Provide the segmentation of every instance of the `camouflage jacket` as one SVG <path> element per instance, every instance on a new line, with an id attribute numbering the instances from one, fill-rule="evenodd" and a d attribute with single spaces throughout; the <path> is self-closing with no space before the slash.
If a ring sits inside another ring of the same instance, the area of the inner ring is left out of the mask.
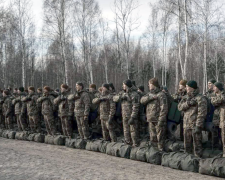
<path id="1" fill-rule="evenodd" d="M 105 120 L 107 120 L 115 115 L 116 109 L 116 104 L 117 103 L 113 102 L 113 94 L 110 94 L 108 91 L 107 93 L 100 95 L 97 97 L 93 99 L 92 103 L 95 104 L 99 104 L 100 115 L 100 119 Z"/>
<path id="2" fill-rule="evenodd" d="M 215 97 L 215 94 L 213 90 L 209 90 L 203 95 L 210 99 L 213 97 Z"/>
<path id="3" fill-rule="evenodd" d="M 221 126 L 220 123 L 220 121 L 221 121 L 221 125 L 222 123 L 222 119 L 220 120 L 221 109 L 225 105 L 225 94 L 223 90 L 222 92 L 221 92 L 217 94 L 216 93 L 214 97 L 211 97 L 211 102 L 212 104 L 215 108 L 213 116 L 213 122 L 215 126 Z"/>
<path id="4" fill-rule="evenodd" d="M 27 107 L 27 112 L 28 116 L 32 116 L 39 115 L 41 110 L 40 109 L 37 105 L 37 99 L 39 98 L 37 94 L 33 93 L 32 93 L 27 96 L 23 98 L 22 97 L 22 102 L 26 103 Z"/>
<path id="5" fill-rule="evenodd" d="M 178 105 L 178 110 L 184 112 L 183 123 L 184 129 L 193 129 L 197 126 L 201 128 L 205 127 L 204 126 L 204 122 L 207 114 L 207 102 L 206 98 L 199 94 L 199 90 L 197 88 L 194 92 L 189 94 L 184 97 Z"/>
<path id="6" fill-rule="evenodd" d="M 6 117 L 12 115 L 13 115 L 13 111 L 12 98 L 9 96 L 7 96 L 3 98 L 3 102 L 4 101 L 2 106 L 3 110 L 3 115 Z"/>
<path id="7" fill-rule="evenodd" d="M 92 102 L 94 98 L 101 96 L 99 95 L 101 94 L 97 91 L 93 91 L 95 92 L 89 92 L 90 100 L 90 102 Z M 90 109 L 92 112 L 96 110 L 97 108 L 98 110 L 98 104 L 95 104 L 91 103 L 91 105 Z"/>
<path id="8" fill-rule="evenodd" d="M 75 94 L 70 96 L 68 99 L 71 100 L 75 101 L 75 106 L 74 110 L 75 116 L 81 117 L 82 116 L 89 116 L 90 110 L 91 102 L 89 94 L 84 90 L 79 91 L 81 92 L 76 92 Z"/>
<path id="9" fill-rule="evenodd" d="M 172 96 L 174 100 L 174 102 L 175 102 L 179 103 L 182 99 L 185 95 L 186 96 L 187 93 L 185 89 L 185 91 L 181 91 L 177 90 L 179 91 L 175 94 L 173 95 Z"/>
<path id="10" fill-rule="evenodd" d="M 138 117 L 140 102 L 140 98 L 136 90 L 132 88 L 131 88 L 126 92 L 122 91 L 117 95 L 114 96 L 113 99 L 114 102 L 118 102 L 121 101 L 122 114 L 123 118 L 128 118 L 133 117 L 131 118 L 137 119 Z"/>
<path id="11" fill-rule="evenodd" d="M 73 116 L 74 106 L 74 101 L 70 100 L 68 100 L 69 95 L 69 91 L 67 91 L 62 93 L 58 96 L 58 97 L 54 99 L 54 105 L 58 107 L 58 114 L 60 117 Z"/>
<path id="12" fill-rule="evenodd" d="M 55 97 L 54 94 L 50 93 L 49 94 L 45 94 L 41 97 L 37 99 L 37 107 L 40 108 L 43 115 L 53 115 L 53 114 L 55 111 L 54 101 Z"/>
<path id="13" fill-rule="evenodd" d="M 158 122 L 158 121 L 162 122 L 166 125 L 168 111 L 168 107 L 167 98 L 164 92 L 160 91 L 160 89 L 158 88 L 156 89 L 151 91 L 141 98 L 141 104 L 146 105 L 146 111 L 147 121 L 150 122 Z M 157 97 L 155 100 L 154 96 L 158 96 Z"/>
<path id="14" fill-rule="evenodd" d="M 26 97 L 26 94 L 23 92 L 21 92 L 21 93 L 17 95 L 17 97 L 12 100 L 12 103 L 14 106 L 15 115 L 24 114 L 26 113 L 26 103 L 21 100 L 25 97 Z"/>

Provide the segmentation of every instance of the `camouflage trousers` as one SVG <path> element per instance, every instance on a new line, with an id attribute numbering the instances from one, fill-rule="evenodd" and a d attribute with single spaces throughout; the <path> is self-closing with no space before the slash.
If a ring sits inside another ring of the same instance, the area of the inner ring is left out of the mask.
<path id="1" fill-rule="evenodd" d="M 0 116 L 0 126 L 1 128 L 5 128 L 5 120 L 3 115 L 1 113 Z"/>
<path id="2" fill-rule="evenodd" d="M 62 129 L 64 137 L 65 136 L 70 136 L 71 138 L 72 134 L 72 123 L 70 117 L 66 116 L 62 117 L 60 117 L 61 121 Z"/>
<path id="3" fill-rule="evenodd" d="M 7 116 L 9 117 L 5 117 L 5 128 L 8 129 L 13 129 L 13 121 L 12 116 Z"/>
<path id="4" fill-rule="evenodd" d="M 84 116 L 76 116 L 77 125 L 79 134 L 80 135 L 82 139 L 88 139 L 90 135 L 89 130 L 89 128 L 88 119 L 85 119 Z"/>
<path id="5" fill-rule="evenodd" d="M 225 127 L 224 125 L 221 129 L 221 136 L 223 147 L 223 157 L 225 157 Z"/>
<path id="6" fill-rule="evenodd" d="M 138 122 L 139 121 L 135 120 L 133 125 L 129 125 L 128 123 L 129 119 L 130 118 L 127 117 L 123 118 L 123 126 L 124 136 L 126 143 L 131 144 L 134 146 L 138 146 L 139 140 L 139 129 Z"/>
<path id="7" fill-rule="evenodd" d="M 111 139 L 112 142 L 116 142 L 117 140 L 117 138 L 116 133 L 115 133 L 113 124 L 109 124 L 108 121 L 108 119 L 101 119 L 101 125 L 102 129 L 103 139 L 107 141 Z"/>
<path id="8" fill-rule="evenodd" d="M 40 117 L 41 119 L 40 115 L 35 115 L 33 116 L 29 116 L 29 124 L 31 131 L 39 133 L 41 130 L 40 121 L 41 121 Z"/>
<path id="9" fill-rule="evenodd" d="M 56 130 L 54 116 L 52 115 L 44 115 L 44 120 L 46 128 L 47 133 L 51 135 L 55 135 L 56 134 Z"/>
<path id="10" fill-rule="evenodd" d="M 19 131 L 26 131 L 27 126 L 26 121 L 26 119 L 24 118 L 26 118 L 24 114 L 17 114 L 16 117 L 18 128 Z"/>
<path id="11" fill-rule="evenodd" d="M 202 145 L 202 132 L 198 133 L 194 133 L 192 129 L 184 129 L 184 144 L 185 152 L 189 153 L 193 153 L 191 152 L 194 151 L 194 155 L 198 157 L 201 157 L 202 155 L 202 150 L 203 152 Z M 193 147 L 192 149 L 192 145 L 193 143 Z"/>
<path id="12" fill-rule="evenodd" d="M 163 150 L 164 142 L 166 138 L 166 126 L 163 127 L 159 127 L 157 122 L 149 122 L 149 127 L 150 141 L 153 142 L 157 143 L 158 147 L 158 149 L 162 151 Z"/>

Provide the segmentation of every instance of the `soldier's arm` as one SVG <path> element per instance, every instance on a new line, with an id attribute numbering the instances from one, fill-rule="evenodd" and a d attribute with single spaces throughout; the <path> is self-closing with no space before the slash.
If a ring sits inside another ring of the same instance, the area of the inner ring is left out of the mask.
<path id="1" fill-rule="evenodd" d="M 168 104 L 166 95 L 163 93 L 161 94 L 160 94 L 159 98 L 158 96 L 160 106 L 159 121 L 164 122 L 166 122 L 167 118 L 166 120 L 168 112 Z"/>
<path id="2" fill-rule="evenodd" d="M 97 97 L 93 99 L 92 102 L 94 104 L 99 104 L 100 103 L 100 99 L 101 98 Z"/>
<path id="3" fill-rule="evenodd" d="M 183 98 L 178 105 L 178 110 L 181 111 L 187 111 L 185 110 L 189 109 L 189 104 L 188 106 L 187 99 L 185 98 Z"/>
<path id="4" fill-rule="evenodd" d="M 12 100 L 12 105 L 14 105 L 20 101 L 20 99 L 18 98 L 16 98 Z"/>
<path id="5" fill-rule="evenodd" d="M 54 105 L 57 106 L 58 106 L 61 101 L 61 97 L 59 95 L 58 97 L 54 99 Z"/>
<path id="6" fill-rule="evenodd" d="M 147 105 L 150 101 L 154 100 L 154 96 L 153 95 L 148 93 L 148 94 L 145 95 L 141 98 L 140 103 L 144 105 Z"/>
<path id="7" fill-rule="evenodd" d="M 31 101 L 31 98 L 28 96 L 24 97 L 20 100 L 23 102 L 26 102 Z"/>
<path id="8" fill-rule="evenodd" d="M 120 102 L 121 98 L 121 96 L 122 95 L 118 94 L 114 96 L 113 97 L 113 101 L 116 103 Z"/>
<path id="9" fill-rule="evenodd" d="M 84 106 L 85 104 L 84 116 L 89 116 L 90 108 L 91 104 L 89 95 L 87 94 L 85 94 L 83 100 Z"/>
<path id="10" fill-rule="evenodd" d="M 137 118 L 138 116 L 140 103 L 140 99 L 138 93 L 136 96 L 135 94 L 132 98 L 131 96 L 132 104 L 132 112 L 131 117 L 133 118 Z"/>
<path id="11" fill-rule="evenodd" d="M 68 100 L 69 110 L 69 116 L 73 116 L 74 112 L 75 104 L 73 100 Z"/>
<path id="12" fill-rule="evenodd" d="M 207 100 L 203 97 L 202 97 L 197 100 L 198 106 L 197 118 L 196 125 L 197 126 L 201 128 L 203 128 L 203 124 L 205 120 L 207 113 Z"/>
<path id="13" fill-rule="evenodd" d="M 109 100 L 110 106 L 110 111 L 109 118 L 113 117 L 115 115 L 116 111 L 116 104 L 113 100 L 113 96 L 110 96 Z"/>
<path id="14" fill-rule="evenodd" d="M 219 106 L 223 103 L 223 99 L 222 96 L 216 96 L 218 97 L 213 97 L 211 98 L 211 102 L 213 106 Z"/>

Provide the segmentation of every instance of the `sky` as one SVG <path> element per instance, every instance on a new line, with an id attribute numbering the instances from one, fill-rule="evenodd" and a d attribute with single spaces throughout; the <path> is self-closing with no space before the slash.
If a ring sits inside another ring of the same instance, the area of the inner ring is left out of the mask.
<path id="1" fill-rule="evenodd" d="M 133 32 L 133 36 L 138 37 L 140 37 L 145 30 L 147 25 L 148 25 L 148 20 L 150 13 L 150 11 L 149 2 L 153 2 L 156 0 L 139 0 L 139 7 L 135 13 L 136 14 L 140 17 L 140 23 L 141 23 L 139 27 L 136 31 Z M 37 35 L 38 37 L 40 33 L 42 28 L 43 22 L 43 8 L 42 8 L 44 0 L 31 0 L 33 4 L 32 9 L 32 10 L 34 17 L 35 22 L 37 29 Z M 113 6 L 114 0 L 95 0 L 99 3 L 100 9 L 101 9 L 103 18 L 108 20 L 107 21 L 109 22 L 109 27 L 111 23 L 111 27 L 112 25 L 112 21 L 114 17 L 113 10 Z"/>

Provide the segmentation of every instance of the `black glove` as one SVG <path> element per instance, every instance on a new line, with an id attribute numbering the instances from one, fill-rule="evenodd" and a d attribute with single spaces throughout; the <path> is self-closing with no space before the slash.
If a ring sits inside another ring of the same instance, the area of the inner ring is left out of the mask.
<path id="1" fill-rule="evenodd" d="M 114 119 L 114 117 L 110 117 L 108 120 L 108 124 L 112 124 L 112 123 Z"/>
<path id="2" fill-rule="evenodd" d="M 202 129 L 200 127 L 196 126 L 194 130 L 194 133 L 201 133 L 202 131 Z"/>
<path id="3" fill-rule="evenodd" d="M 131 117 L 128 122 L 129 125 L 133 125 L 134 123 L 134 119 L 135 118 Z"/>

